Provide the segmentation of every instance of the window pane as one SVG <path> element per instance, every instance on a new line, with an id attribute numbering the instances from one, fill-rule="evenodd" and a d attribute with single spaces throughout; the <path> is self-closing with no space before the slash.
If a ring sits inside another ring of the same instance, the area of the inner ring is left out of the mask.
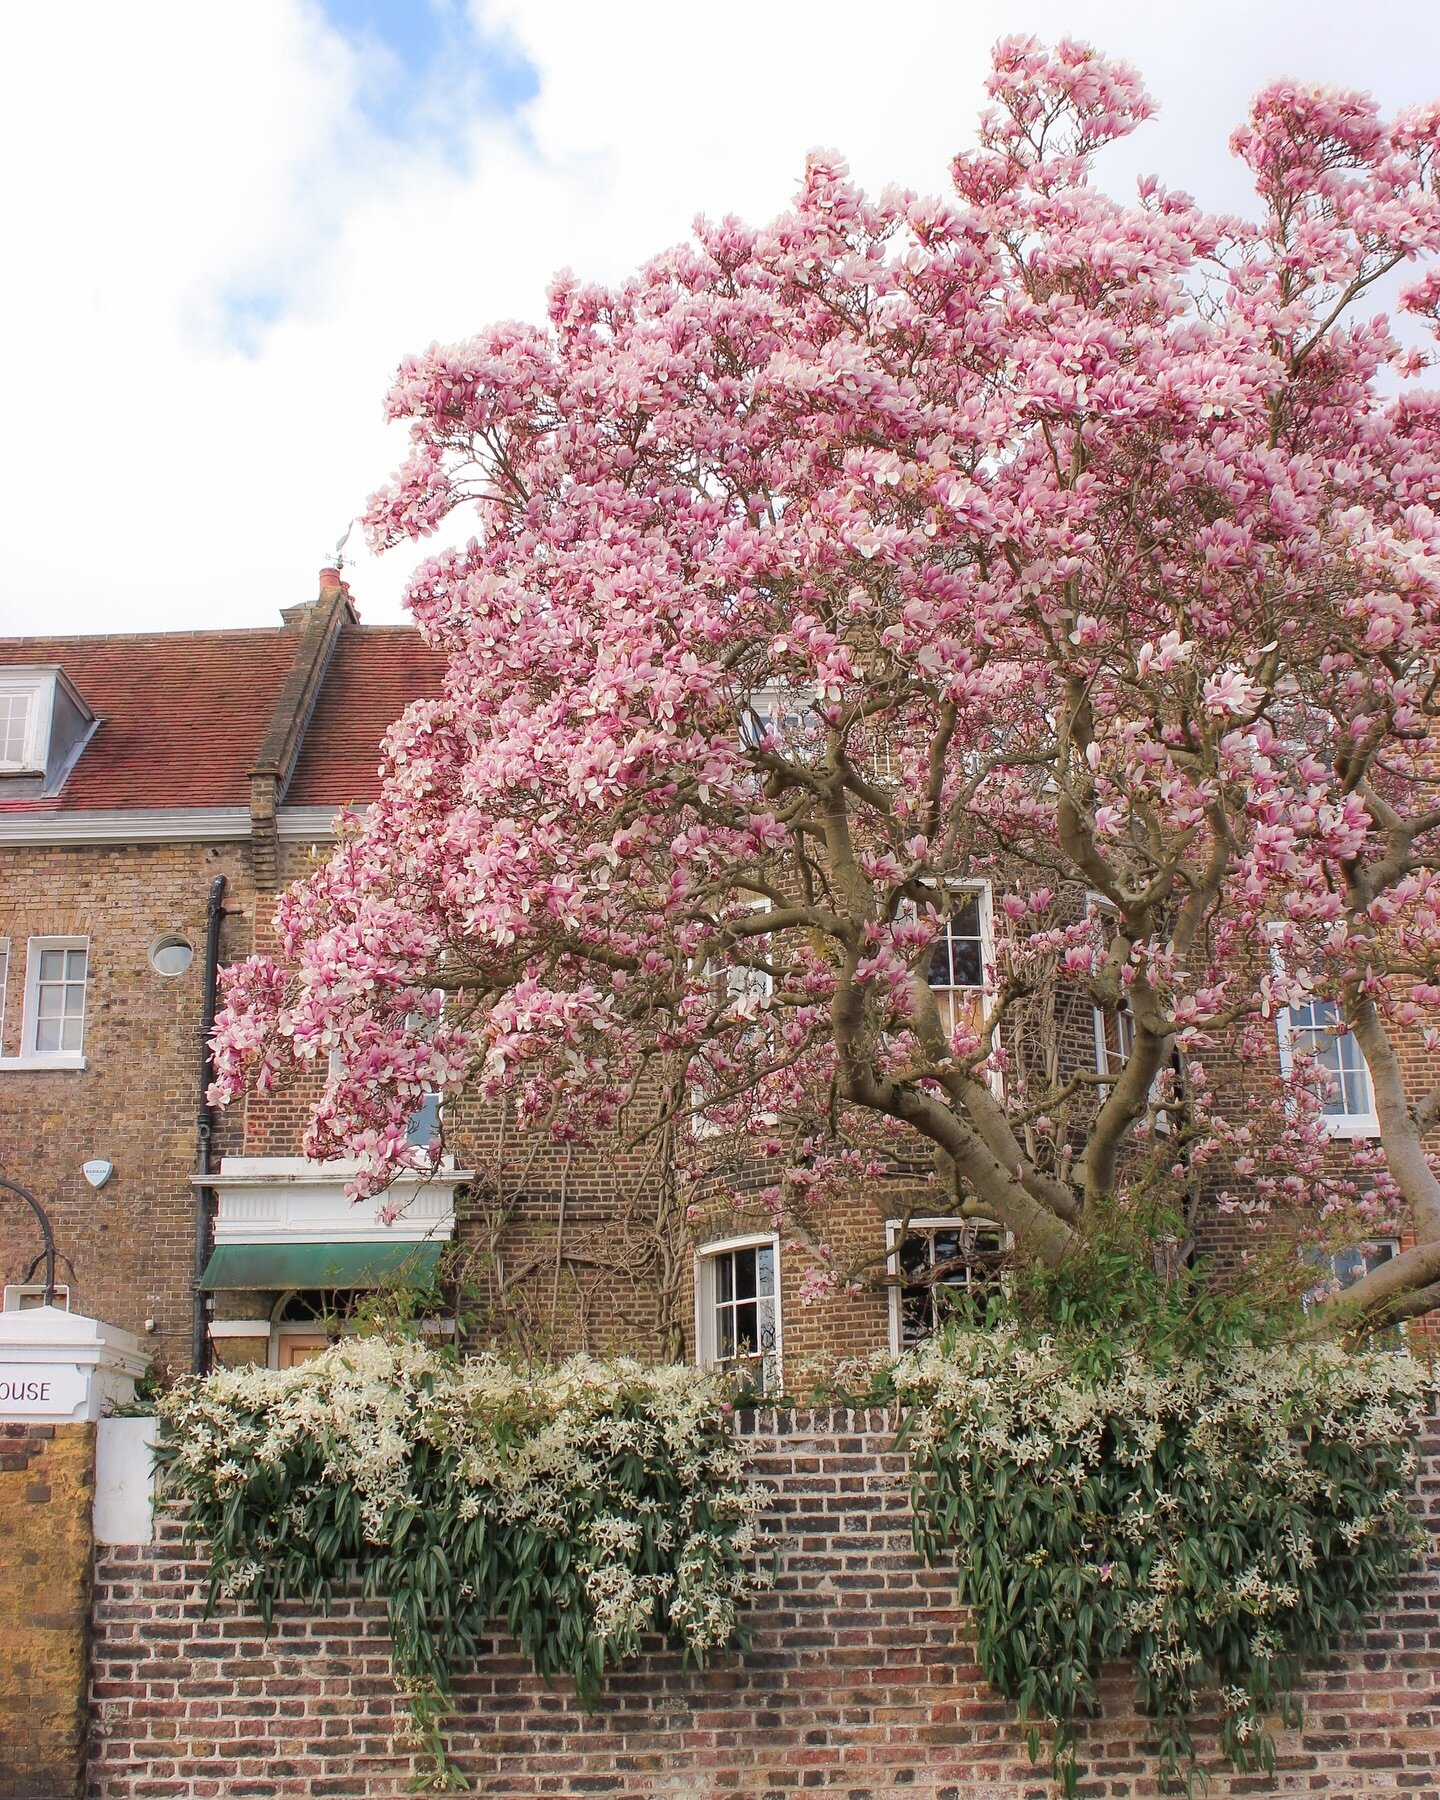
<path id="1" fill-rule="evenodd" d="M 51 1019 L 58 1018 L 62 1011 L 62 999 L 63 989 L 59 984 L 41 985 L 37 993 L 37 1016 L 42 1019 Z"/>
<path id="2" fill-rule="evenodd" d="M 440 1095 L 433 1094 L 427 1096 L 410 1120 L 407 1129 L 407 1144 L 423 1148 L 436 1144 L 440 1135 Z"/>
<path id="3" fill-rule="evenodd" d="M 962 1239 L 958 1231 L 947 1230 L 935 1232 L 931 1239 L 931 1252 L 929 1260 L 932 1266 L 953 1260 L 961 1254 Z"/>
<path id="4" fill-rule="evenodd" d="M 1339 1031 L 1341 1020 L 1338 1006 L 1334 1001 L 1313 1000 L 1291 1011 L 1291 1036 L 1296 1053 L 1314 1057 L 1320 1069 L 1323 1110 L 1331 1118 L 1365 1118 L 1373 1109 L 1368 1072 L 1354 1034 Z"/>
<path id="5" fill-rule="evenodd" d="M 773 1297 L 775 1292 L 774 1273 L 774 1249 L 772 1245 L 758 1247 L 756 1254 L 757 1266 L 757 1293 L 763 1297 Z"/>
<path id="6" fill-rule="evenodd" d="M 908 1233 L 896 1249 L 896 1263 L 903 1280 L 898 1299 L 900 1346 L 905 1349 L 921 1343 L 941 1325 L 967 1291 L 981 1301 L 997 1284 L 1000 1276 L 999 1259 L 1008 1244 L 1005 1230 L 986 1221 L 970 1225 L 945 1222 L 920 1226 Z M 939 1268 L 946 1271 L 936 1279 L 921 1279 Z"/>
<path id="7" fill-rule="evenodd" d="M 1395 1244 L 1383 1241 L 1349 1248 L 1335 1254 L 1331 1260 L 1335 1277 L 1342 1288 L 1348 1288 L 1392 1258 L 1395 1253 Z"/>
<path id="8" fill-rule="evenodd" d="M 981 930 L 981 899 L 977 892 L 964 897 L 952 899 L 953 910 L 942 923 L 931 949 L 928 972 L 929 985 L 938 989 L 955 988 L 977 988 L 983 985 L 983 964 Z"/>
<path id="9" fill-rule="evenodd" d="M 951 959 L 954 985 L 964 987 L 978 987 L 982 985 L 983 975 L 981 948 L 978 938 L 968 937 L 952 938 Z"/>
<path id="10" fill-rule="evenodd" d="M 931 1334 L 933 1327 L 928 1290 L 906 1289 L 901 1294 L 901 1326 L 900 1339 L 902 1349 L 910 1349 L 915 1347 Z"/>
<path id="11" fill-rule="evenodd" d="M 189 968 L 193 959 L 193 949 L 186 941 L 176 938 L 158 944 L 151 950 L 150 963 L 157 973 L 167 977 L 183 975 Z"/>
<path id="12" fill-rule="evenodd" d="M 1135 1022 L 1127 1001 L 1116 1007 L 1106 1007 L 1099 1013 L 1102 1023 L 1102 1038 L 1105 1064 L 1100 1073 L 1115 1073 L 1120 1071 L 1134 1052 Z"/>
<path id="13" fill-rule="evenodd" d="M 705 1360 L 735 1368 L 762 1390 L 773 1390 L 780 1378 L 775 1353 L 778 1338 L 777 1257 L 773 1244 L 758 1244 L 704 1256 L 700 1268 L 701 1296 L 710 1316 L 701 1337 Z"/>
<path id="14" fill-rule="evenodd" d="M 19 764 L 24 753 L 26 726 L 30 701 L 28 695 L 9 694 L 0 696 L 0 761 Z"/>
<path id="15" fill-rule="evenodd" d="M 86 974 L 86 951 L 78 949 L 73 949 L 66 952 L 66 979 L 73 982 L 83 982 Z"/>
<path id="16" fill-rule="evenodd" d="M 980 934 L 980 894 L 973 891 L 954 904 L 950 917 L 952 930 L 955 936 L 977 938 Z"/>
<path id="17" fill-rule="evenodd" d="M 60 990 L 63 994 L 63 1012 L 68 1017 L 76 1017 L 83 1013 L 85 993 L 83 985 L 67 984 Z"/>
<path id="18" fill-rule="evenodd" d="M 1357 1042 L 1352 1033 L 1337 1040 L 1337 1059 L 1341 1074 L 1342 1101 L 1344 1109 L 1353 1116 L 1361 1116 L 1371 1112 L 1371 1096 L 1367 1070 Z"/>
<path id="19" fill-rule="evenodd" d="M 1336 1254 L 1333 1260 L 1334 1273 L 1342 1288 L 1351 1286 L 1366 1272 L 1365 1267 L 1366 1258 L 1360 1249 L 1352 1248 Z"/>
<path id="20" fill-rule="evenodd" d="M 82 1046 L 82 1038 L 83 1020 L 78 1017 L 66 1017 L 61 1025 L 61 1048 L 68 1051 L 79 1051 Z"/>
<path id="21" fill-rule="evenodd" d="M 55 949 L 43 949 L 40 954 L 39 969 L 39 979 L 43 982 L 60 980 L 63 975 L 65 952 Z"/>
<path id="22" fill-rule="evenodd" d="M 37 1022 L 36 1050 L 42 1054 L 55 1052 L 60 1049 L 60 1033 L 61 1027 L 59 1019 L 41 1019 Z"/>
<path id="23" fill-rule="evenodd" d="M 920 1233 L 907 1233 L 900 1246 L 899 1253 L 900 1271 L 906 1275 L 916 1275 L 930 1265 L 930 1247 L 928 1242 Z"/>
<path id="24" fill-rule="evenodd" d="M 762 1352 L 774 1352 L 776 1344 L 775 1306 L 773 1300 L 760 1302 L 757 1312 L 759 1335 L 759 1347 Z"/>

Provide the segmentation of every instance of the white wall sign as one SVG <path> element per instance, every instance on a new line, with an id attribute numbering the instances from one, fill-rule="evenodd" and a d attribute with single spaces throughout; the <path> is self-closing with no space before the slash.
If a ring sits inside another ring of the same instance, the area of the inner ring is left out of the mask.
<path id="1" fill-rule="evenodd" d="M 0 1366 L 0 1418 L 12 1420 L 69 1420 L 86 1401 L 89 1385 L 87 1374 L 76 1365 L 2 1362 Z"/>
<path id="2" fill-rule="evenodd" d="M 89 1317 L 44 1305 L 0 1314 L 0 1420 L 55 1423 L 98 1419 L 107 1411 L 129 1401 L 150 1359 L 133 1334 Z"/>

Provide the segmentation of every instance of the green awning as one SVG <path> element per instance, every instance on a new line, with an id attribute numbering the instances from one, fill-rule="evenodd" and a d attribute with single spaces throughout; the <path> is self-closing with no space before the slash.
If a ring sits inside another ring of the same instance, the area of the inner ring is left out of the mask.
<path id="1" fill-rule="evenodd" d="M 375 1287 L 393 1279 L 418 1287 L 430 1286 L 436 1274 L 443 1247 L 441 1242 L 349 1242 L 226 1244 L 214 1249 L 200 1282 L 203 1290 L 232 1289 L 284 1290 L 291 1289 L 349 1289 Z"/>

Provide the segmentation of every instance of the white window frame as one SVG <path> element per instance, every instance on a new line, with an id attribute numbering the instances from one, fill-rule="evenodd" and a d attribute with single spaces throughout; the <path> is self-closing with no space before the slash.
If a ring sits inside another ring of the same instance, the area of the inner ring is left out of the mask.
<path id="1" fill-rule="evenodd" d="M 983 1024 L 985 998 L 987 993 L 986 978 L 993 971 L 995 964 L 995 940 L 992 887 L 987 879 L 945 878 L 939 882 L 925 882 L 926 886 L 936 887 L 943 886 L 949 894 L 977 894 L 979 901 L 979 936 L 981 960 L 981 984 L 977 987 L 937 987 L 929 981 L 929 962 L 939 941 L 939 932 L 926 949 L 924 969 L 927 985 L 937 997 L 942 994 L 974 993 L 981 997 L 981 1020 Z M 1001 1093 L 1002 1082 L 999 1072 L 994 1070 L 990 1077 L 990 1085 L 997 1094 Z M 950 914 L 940 921 L 943 928 L 948 929 Z M 917 909 L 907 915 L 913 918 L 919 913 Z"/>
<path id="2" fill-rule="evenodd" d="M 903 1227 L 905 1232 L 969 1227 L 1003 1232 L 1006 1250 L 1013 1248 L 1013 1235 L 993 1220 L 979 1218 L 965 1219 L 950 1215 L 911 1217 L 907 1220 L 892 1218 L 886 1221 L 887 1274 L 893 1277 L 901 1276 L 899 1253 Z M 891 1355 L 903 1354 L 902 1290 L 899 1284 L 893 1282 L 888 1288 L 888 1338 Z"/>
<path id="3" fill-rule="evenodd" d="M 1127 996 L 1117 1007 L 1104 1007 L 1097 1003 L 1093 1005 L 1096 1073 L 1108 1081 L 1118 1076 L 1133 1053 L 1135 1024 L 1134 1015 Z M 1106 1036 L 1107 1017 L 1115 1019 L 1120 1061 L 1113 1063 Z M 1162 1136 L 1171 1132 L 1171 1117 L 1168 1111 L 1161 1111 L 1154 1115 L 1154 1130 Z M 1161 1066 L 1151 1082 L 1148 1098 L 1153 1100 L 1162 1077 L 1168 1071 L 1176 1073 L 1172 1062 Z M 1129 1046 L 1125 1046 L 1126 1023 L 1128 1023 Z"/>
<path id="4" fill-rule="evenodd" d="M 45 1303 L 45 1286 L 44 1282 L 28 1281 L 5 1285 L 3 1291 L 3 1312 L 10 1313 L 36 1309 Z M 70 1284 L 57 1282 L 52 1289 L 51 1305 L 56 1309 L 67 1312 L 71 1310 Z"/>
<path id="5" fill-rule="evenodd" d="M 746 750 L 754 750 L 759 736 L 778 725 L 784 733 L 787 720 L 793 720 L 796 731 L 824 728 L 815 711 L 815 696 L 804 689 L 780 684 L 772 684 L 745 693 L 740 700 L 740 737 Z M 758 724 L 763 728 L 757 735 L 755 729 Z"/>
<path id="6" fill-rule="evenodd" d="M 1346 1251 L 1328 1253 L 1327 1260 L 1332 1277 L 1337 1280 L 1341 1279 L 1338 1265 L 1342 1257 L 1359 1253 L 1365 1265 L 1360 1274 L 1355 1275 L 1352 1281 L 1342 1283 L 1341 1292 L 1400 1254 L 1400 1239 L 1393 1235 L 1384 1235 L 1368 1239 Z M 1375 1255 L 1373 1261 L 1367 1252 L 1389 1252 Z"/>
<path id="7" fill-rule="evenodd" d="M 811 689 L 775 682 L 742 695 L 740 703 L 740 738 L 746 751 L 755 749 L 758 738 L 756 724 L 773 727 L 778 719 L 783 733 L 789 724 L 798 733 L 812 733 L 818 749 L 826 727 L 819 709 L 825 702 Z M 879 787 L 898 785 L 902 778 L 900 762 L 903 747 L 898 739 L 879 730 L 873 721 L 861 721 L 867 740 L 862 760 L 851 763 Z"/>
<path id="8" fill-rule="evenodd" d="M 1339 1282 L 1341 1295 L 1376 1268 L 1380 1267 L 1400 1254 L 1400 1239 L 1392 1234 L 1364 1240 L 1347 1251 L 1325 1252 L 1318 1256 L 1307 1255 L 1306 1260 L 1313 1261 L 1317 1273 L 1324 1273 L 1325 1281 L 1303 1297 L 1302 1305 L 1307 1315 L 1315 1301 L 1330 1281 Z M 1406 1336 L 1406 1322 L 1402 1320 L 1395 1325 L 1367 1335 L 1364 1347 L 1371 1349 L 1377 1348 L 1377 1340 L 1389 1339 L 1389 1346 L 1397 1350 L 1404 1348 Z M 1342 1281 L 1338 1265 L 1341 1257 L 1360 1252 L 1365 1267 L 1349 1281 Z M 1373 1263 L 1367 1251 L 1388 1253 L 1375 1256 Z"/>
<path id="9" fill-rule="evenodd" d="M 1095 1066 L 1097 1073 L 1106 1078 L 1118 1076 L 1133 1052 L 1135 1016 L 1127 1003 L 1113 1007 L 1094 1006 Z M 1115 1021 L 1119 1060 L 1113 1064 L 1106 1036 L 1107 1023 L 1112 1017 Z M 1128 1021 L 1129 1047 L 1124 1041 Z"/>
<path id="10" fill-rule="evenodd" d="M 413 1148 L 428 1152 L 433 1146 L 443 1144 L 444 1116 L 444 1095 L 439 1089 L 429 1089 L 407 1123 L 407 1142 Z M 419 1140 L 411 1135 L 419 1118 L 433 1100 L 435 1104 L 435 1136 L 427 1140 Z"/>
<path id="11" fill-rule="evenodd" d="M 778 1233 L 762 1232 L 737 1236 L 704 1244 L 696 1249 L 694 1271 L 695 1352 L 697 1365 L 706 1368 L 726 1367 L 719 1357 L 716 1328 L 716 1306 L 715 1271 L 720 1257 L 738 1250 L 771 1248 L 774 1273 L 774 1347 L 768 1358 L 762 1353 L 760 1360 L 760 1390 L 768 1395 L 783 1392 L 783 1322 L 780 1239 Z"/>
<path id="12" fill-rule="evenodd" d="M 4 743 L 0 741 L 0 775 L 26 774 L 44 775 L 53 717 L 56 678 L 54 669 L 33 670 L 12 668 L 0 670 L 0 696 L 23 696 L 28 701 L 24 740 L 19 761 L 4 758 Z"/>
<path id="13" fill-rule="evenodd" d="M 1346 1140 L 1368 1139 L 1379 1137 L 1379 1121 L 1376 1113 L 1373 1080 L 1362 1051 L 1352 1031 L 1336 1034 L 1336 1043 L 1343 1045 L 1347 1038 L 1354 1043 L 1369 1098 L 1369 1109 L 1364 1112 L 1323 1113 L 1323 1123 L 1330 1138 Z M 1289 1082 L 1293 1071 L 1297 1030 L 1309 1032 L 1313 1027 L 1295 1027 L 1292 1008 L 1285 1007 L 1276 1018 L 1281 1074 Z M 1313 995 L 1305 1005 L 1331 1007 L 1340 1020 L 1338 1002 Z M 1343 1101 L 1344 1089 L 1342 1082 L 1341 1095 Z"/>
<path id="14" fill-rule="evenodd" d="M 92 974 L 89 937 L 81 935 L 33 936 L 28 939 L 20 1053 L 10 1057 L 0 1056 L 0 1069 L 14 1070 L 21 1069 L 82 1070 L 88 1066 L 83 1048 Z M 82 1049 L 78 1051 L 41 1052 L 34 1047 L 38 1040 L 39 973 L 41 952 L 53 950 L 84 951 L 86 960 L 84 1004 L 80 1015 Z"/>
<path id="15" fill-rule="evenodd" d="M 410 1148 L 428 1151 L 436 1143 L 443 1145 L 445 1113 L 444 1092 L 439 1089 L 427 1089 L 424 1096 L 407 1123 L 407 1143 Z M 415 1121 L 432 1100 L 436 1102 L 436 1137 L 425 1143 L 410 1138 L 409 1132 Z M 344 1058 L 340 1046 L 336 1045 L 329 1050 L 327 1058 L 327 1079 L 333 1079 L 344 1072 Z M 442 1147 L 441 1168 L 454 1167 L 454 1155 Z"/>

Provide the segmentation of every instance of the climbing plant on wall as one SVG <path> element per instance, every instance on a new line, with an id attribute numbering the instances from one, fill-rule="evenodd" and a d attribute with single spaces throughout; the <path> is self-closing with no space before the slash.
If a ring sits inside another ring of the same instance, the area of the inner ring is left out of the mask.
<path id="1" fill-rule="evenodd" d="M 705 1371 L 576 1358 L 552 1369 L 522 1373 L 495 1358 L 445 1360 L 416 1342 L 377 1337 L 349 1340 L 291 1371 L 225 1370 L 180 1384 L 162 1403 L 160 1459 L 169 1493 L 210 1553 L 212 1595 L 251 1602 L 269 1624 L 281 1599 L 326 1603 L 336 1585 L 356 1576 L 387 1605 L 394 1667 L 410 1708 L 432 1788 L 464 1786 L 446 1752 L 442 1728 L 454 1674 L 477 1658 L 483 1633 L 502 1623 L 542 1675 L 569 1675 L 582 1701 L 593 1704 L 608 1669 L 637 1652 L 643 1632 L 659 1631 L 696 1661 L 745 1639 L 740 1609 L 765 1576 L 756 1558 L 759 1490 L 745 1482 L 721 1384 Z"/>
<path id="2" fill-rule="evenodd" d="M 927 1561 L 953 1554 L 986 1677 L 1020 1706 L 1036 1761 L 1047 1738 L 1053 1771 L 1068 1796 L 1078 1781 L 1076 1720 L 1096 1712 L 1101 1665 L 1123 1660 L 1134 1668 L 1139 1708 L 1157 1721 L 1162 1774 L 1193 1775 L 1195 1712 L 1218 1697 L 1221 1745 L 1240 1769 L 1274 1767 L 1271 1721 L 1298 1724 L 1302 1668 L 1380 1612 L 1414 1555 L 1418 1530 L 1410 1505 L 1416 1434 L 1432 1375 L 1411 1356 L 1390 1350 L 1351 1353 L 1330 1342 L 1255 1341 L 1252 1314 L 1187 1282 L 1149 1292 L 1132 1259 L 1118 1255 L 1107 1273 L 1130 1290 L 1118 1298 L 1094 1256 L 1085 1270 L 1050 1278 L 1039 1318 L 1019 1307 L 984 1328 L 962 1323 L 884 1371 L 885 1390 L 907 1408 L 901 1435 L 911 1457 L 915 1541 Z"/>

